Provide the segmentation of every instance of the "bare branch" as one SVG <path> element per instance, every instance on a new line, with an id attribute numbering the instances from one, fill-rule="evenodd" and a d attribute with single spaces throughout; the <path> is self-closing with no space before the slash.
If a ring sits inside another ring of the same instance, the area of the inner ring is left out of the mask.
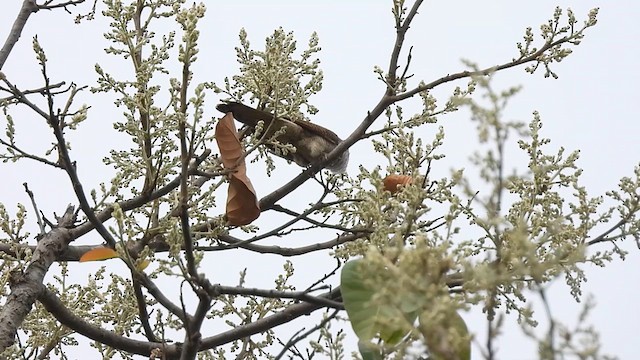
<path id="1" fill-rule="evenodd" d="M 147 304 L 145 300 L 144 295 L 142 291 L 141 285 L 134 276 L 134 280 L 132 285 L 134 290 L 135 295 L 138 308 L 139 318 L 145 333 L 146 338 L 151 342 L 159 342 L 154 333 L 150 325 L 149 320 L 149 314 L 147 310 Z"/>
<path id="2" fill-rule="evenodd" d="M 597 244 L 601 242 L 609 241 L 610 240 L 608 236 L 610 234 L 617 229 L 621 227 L 625 224 L 627 223 L 628 219 L 621 219 L 619 221 L 604 232 L 598 236 L 593 239 L 588 241 L 587 244 L 589 246 Z"/>
<path id="3" fill-rule="evenodd" d="M 48 86 L 44 86 L 39 88 L 26 90 L 22 91 L 22 94 L 26 95 L 35 94 L 43 94 L 46 89 L 50 90 L 60 88 L 67 83 L 63 81 L 55 84 L 51 84 Z M 0 98 L 0 103 L 4 102 L 8 102 L 16 99 L 15 95 L 5 98 Z M 13 92 L 9 89 L 1 87 L 0 86 L 0 90 L 11 93 Z M 62 91 L 63 92 L 68 91 L 68 88 Z"/>

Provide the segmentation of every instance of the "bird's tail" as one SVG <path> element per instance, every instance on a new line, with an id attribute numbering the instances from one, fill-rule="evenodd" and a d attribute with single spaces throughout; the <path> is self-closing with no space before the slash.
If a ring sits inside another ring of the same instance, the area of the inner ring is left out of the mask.
<path id="1" fill-rule="evenodd" d="M 273 115 L 267 112 L 255 109 L 240 103 L 236 102 L 230 102 L 226 103 L 217 104 L 216 109 L 224 113 L 233 113 L 234 118 L 239 121 L 247 125 L 255 127 L 260 120 L 264 121 L 265 125 L 267 125 L 273 120 Z"/>

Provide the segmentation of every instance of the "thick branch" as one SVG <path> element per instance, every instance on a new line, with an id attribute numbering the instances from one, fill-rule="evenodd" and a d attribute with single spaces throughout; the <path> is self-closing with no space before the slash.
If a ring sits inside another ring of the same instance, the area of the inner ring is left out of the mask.
<path id="1" fill-rule="evenodd" d="M 154 349 L 161 349 L 166 359 L 176 359 L 180 351 L 180 344 L 167 344 L 135 340 L 124 337 L 89 323 L 82 318 L 77 316 L 70 310 L 65 305 L 55 294 L 48 290 L 44 290 L 38 298 L 48 312 L 52 314 L 61 324 L 86 337 L 105 345 L 128 352 L 148 357 Z"/>
<path id="2" fill-rule="evenodd" d="M 34 252 L 30 263 L 24 271 L 17 269 L 12 271 L 9 279 L 11 291 L 4 305 L 0 311 L 0 353 L 13 344 L 17 330 L 22 324 L 37 298 L 45 289 L 43 280 L 50 266 L 65 249 L 72 237 L 70 232 L 67 228 L 72 226 L 75 220 L 74 208 L 69 206 L 64 214 L 58 221 L 58 226 L 46 234 L 39 242 Z"/>
<path id="3" fill-rule="evenodd" d="M 35 0 L 24 0 L 18 15 L 4 44 L 0 51 L 0 68 L 1 70 L 14 46 L 18 41 L 29 17 L 33 13 L 39 10 Z"/>

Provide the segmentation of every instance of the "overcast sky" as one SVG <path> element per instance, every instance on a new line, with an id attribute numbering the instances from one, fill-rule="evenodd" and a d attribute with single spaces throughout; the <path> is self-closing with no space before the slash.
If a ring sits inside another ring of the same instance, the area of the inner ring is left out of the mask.
<path id="1" fill-rule="evenodd" d="M 531 26 L 535 31 L 551 16 L 556 5 L 572 8 L 581 24 L 591 7 L 601 7 L 597 26 L 588 30 L 584 41 L 569 58 L 554 67 L 560 79 L 544 79 L 541 72 L 529 76 L 521 67 L 496 74 L 495 89 L 521 84 L 525 87 L 506 112 L 507 118 L 529 121 L 534 110 L 539 110 L 544 124 L 543 135 L 552 139 L 552 148 L 563 146 L 568 150 L 581 149 L 580 167 L 584 168 L 583 183 L 593 197 L 614 188 L 621 176 L 631 176 L 633 168 L 640 161 L 638 96 L 640 44 L 640 1 L 489 1 L 463 0 L 458 1 L 426 1 L 407 35 L 406 48 L 413 45 L 412 80 L 427 82 L 464 69 L 459 59 L 468 59 L 486 67 L 506 62 L 517 56 L 516 42 L 521 41 L 526 27 Z M 265 38 L 278 26 L 295 33 L 300 49 L 305 48 L 311 32 L 318 32 L 322 49 L 320 56 L 325 79 L 323 91 L 311 100 L 321 111 L 311 119 L 346 137 L 378 101 L 385 88 L 372 71 L 376 64 L 386 69 L 395 34 L 391 12 L 391 1 L 207 1 L 208 12 L 201 24 L 201 50 L 198 64 L 194 67 L 195 81 L 214 81 L 221 85 L 224 77 L 237 73 L 234 47 L 238 45 L 238 31 L 244 27 L 254 48 L 262 48 Z M 19 42 L 2 70 L 12 82 L 24 89 L 42 86 L 40 72 L 31 49 L 31 40 L 36 33 L 47 54 L 52 82 L 73 81 L 81 85 L 95 85 L 94 65 L 99 62 L 105 69 L 123 75 L 131 74 L 129 63 L 103 53 L 107 43 L 103 36 L 107 22 L 103 19 L 77 25 L 62 11 L 41 11 L 31 17 Z M 636 358 L 639 348 L 637 341 L 640 294 L 639 251 L 631 240 L 621 246 L 632 253 L 625 262 L 617 261 L 603 269 L 588 267 L 589 282 L 584 285 L 583 292 L 595 294 L 598 305 L 590 319 L 601 335 L 605 351 L 625 359 Z M 114 108 L 109 97 L 85 93 L 80 100 L 92 105 L 88 121 L 69 137 L 81 177 L 87 189 L 109 181 L 112 172 L 100 162 L 111 147 L 129 147 L 129 141 L 119 135 L 111 135 L 113 118 L 120 116 L 121 110 Z M 29 204 L 21 184 L 26 181 L 39 198 L 41 210 L 48 214 L 59 213 L 74 199 L 66 175 L 25 161 L 21 164 L 0 164 L 3 185 L 0 189 L 0 202 L 12 210 L 17 202 Z M 465 113 L 457 113 L 439 119 L 446 132 L 446 159 L 437 171 L 444 176 L 450 169 L 468 166 L 466 159 L 473 150 L 474 126 Z M 54 139 L 43 120 L 28 113 L 23 117 L 15 117 L 18 130 L 17 141 L 30 150 L 47 148 Z M 512 325 L 499 342 L 499 358 L 504 359 L 534 359 L 533 348 Z M 555 315 L 572 325 L 579 306 L 572 299 L 562 281 L 557 281 L 550 296 Z M 256 167 L 251 177 L 259 194 L 266 194 L 300 171 L 292 164 L 269 180 L 259 173 L 264 168 Z M 360 163 L 369 168 L 384 164 L 383 159 L 371 155 L 371 146 L 363 142 L 352 148 L 348 173 L 355 174 Z M 19 9 L 20 1 L 3 2 L 0 15 L 0 39 L 4 40 Z M 487 326 L 477 314 L 467 314 L 469 327 L 481 337 Z M 516 146 L 512 146 L 507 156 L 508 167 L 524 167 Z M 251 285 L 266 287 L 274 275 L 265 270 L 265 277 L 249 274 Z M 213 105 L 220 99 L 210 95 L 208 117 L 218 116 Z M 436 95 L 448 94 L 454 85 L 466 86 L 464 81 L 437 89 Z M 244 265 L 229 260 L 229 273 L 236 274 Z M 95 244 L 100 242 L 94 236 L 83 239 L 82 244 Z M 427 140 L 433 135 L 435 127 L 420 132 Z M 412 99 L 405 105 L 416 110 L 420 99 Z M 324 264 L 331 260 L 325 255 L 312 258 Z M 160 35 L 170 29 L 161 26 L 154 30 Z M 274 274 L 283 259 L 275 259 Z M 35 230 L 35 220 L 32 216 L 30 226 Z M 329 266 L 323 265 L 320 274 Z"/>

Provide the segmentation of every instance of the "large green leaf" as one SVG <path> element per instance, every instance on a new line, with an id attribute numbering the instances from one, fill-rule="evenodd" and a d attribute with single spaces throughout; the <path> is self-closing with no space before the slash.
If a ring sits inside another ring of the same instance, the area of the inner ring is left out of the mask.
<path id="1" fill-rule="evenodd" d="M 344 306 L 354 331 L 361 341 L 369 341 L 377 334 L 378 330 L 375 326 L 376 315 L 379 313 L 379 308 L 374 308 L 369 306 L 369 302 L 375 292 L 364 284 L 362 275 L 359 268 L 363 260 L 354 260 L 346 263 L 341 272 L 341 292 Z"/>

